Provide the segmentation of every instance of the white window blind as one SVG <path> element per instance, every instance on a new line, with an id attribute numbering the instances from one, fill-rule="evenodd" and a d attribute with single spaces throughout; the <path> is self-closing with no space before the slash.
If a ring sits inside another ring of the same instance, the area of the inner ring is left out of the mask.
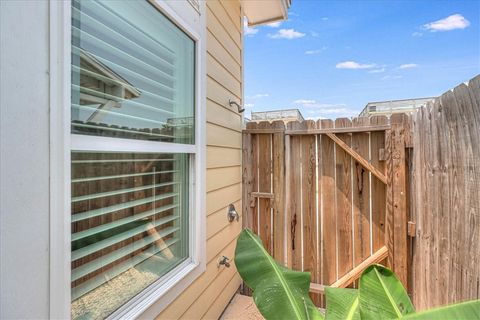
<path id="1" fill-rule="evenodd" d="M 185 34 L 145 1 L 73 1 L 72 11 L 72 132 L 75 133 L 190 144 L 194 143 L 194 42 Z"/>
<path id="2" fill-rule="evenodd" d="M 72 249 L 71 258 L 72 318 L 102 318 L 107 316 L 189 257 L 189 227 L 192 154 L 179 152 L 178 144 L 194 144 L 195 102 L 195 42 L 146 1 L 73 1 L 72 3 L 72 134 L 83 137 L 81 147 L 72 146 L 71 161 L 71 193 Z M 131 152 L 122 151 L 126 139 L 149 140 L 148 149 Z M 106 150 L 98 150 L 98 137 L 108 141 Z"/>

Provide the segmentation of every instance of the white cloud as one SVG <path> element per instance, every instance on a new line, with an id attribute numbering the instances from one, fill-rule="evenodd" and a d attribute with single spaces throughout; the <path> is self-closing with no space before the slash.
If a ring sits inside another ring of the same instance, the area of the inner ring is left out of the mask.
<path id="1" fill-rule="evenodd" d="M 413 32 L 412 35 L 414 37 L 419 37 L 423 36 L 423 33 L 421 32 Z"/>
<path id="2" fill-rule="evenodd" d="M 303 99 L 298 99 L 300 100 L 296 100 L 292 103 L 296 104 L 305 105 L 303 106 L 314 104 L 317 102 L 315 100 Z"/>
<path id="3" fill-rule="evenodd" d="M 266 24 L 266 26 L 274 28 L 276 28 L 280 27 L 280 26 L 282 23 L 282 21 L 276 21 L 278 22 L 274 22 Z"/>
<path id="4" fill-rule="evenodd" d="M 252 103 L 245 103 L 244 106 L 246 108 L 253 108 L 255 105 Z"/>
<path id="5" fill-rule="evenodd" d="M 345 61 L 336 64 L 336 68 L 341 69 L 369 69 L 374 68 L 377 66 L 374 64 L 364 64 L 353 61 Z"/>
<path id="6" fill-rule="evenodd" d="M 260 30 L 253 28 L 249 27 L 248 24 L 247 19 L 244 19 L 243 25 L 244 27 L 244 35 L 247 36 L 252 36 L 256 34 Z"/>
<path id="7" fill-rule="evenodd" d="M 407 64 L 403 64 L 399 66 L 399 69 L 405 69 L 414 68 L 418 67 L 418 65 L 413 63 L 409 63 Z"/>
<path id="8" fill-rule="evenodd" d="M 345 105 L 347 104 L 340 103 L 336 104 L 320 103 L 314 100 L 310 99 L 300 99 L 293 102 L 296 106 L 303 109 L 302 111 L 308 119 L 317 119 L 321 118 L 325 119 L 328 118 L 332 119 L 340 117 L 352 117 L 358 114 L 358 111 L 350 108 Z"/>
<path id="9" fill-rule="evenodd" d="M 458 29 L 463 29 L 467 28 L 471 23 L 460 14 L 454 14 L 442 19 L 429 23 L 423 25 L 423 28 L 432 32 L 443 31 L 448 31 Z"/>
<path id="10" fill-rule="evenodd" d="M 305 54 L 308 55 L 314 55 L 319 54 L 326 50 L 328 48 L 325 46 L 321 47 L 323 48 L 313 50 L 309 50 L 305 51 Z"/>
<path id="11" fill-rule="evenodd" d="M 260 94 L 256 94 L 251 96 L 246 97 L 249 99 L 258 99 L 267 97 L 270 95 L 267 93 L 258 93 Z"/>
<path id="12" fill-rule="evenodd" d="M 385 68 L 382 67 L 382 68 L 371 70 L 367 72 L 369 73 L 373 73 L 371 74 L 377 73 L 381 73 L 385 72 Z"/>
<path id="13" fill-rule="evenodd" d="M 383 77 L 382 76 L 381 80 L 391 80 L 400 79 L 404 77 L 400 75 L 399 75 L 387 75 Z"/>
<path id="14" fill-rule="evenodd" d="M 303 33 L 296 31 L 293 29 L 279 29 L 277 33 L 273 34 L 269 34 L 268 36 L 273 39 L 293 39 L 300 38 L 305 36 L 305 33 Z"/>

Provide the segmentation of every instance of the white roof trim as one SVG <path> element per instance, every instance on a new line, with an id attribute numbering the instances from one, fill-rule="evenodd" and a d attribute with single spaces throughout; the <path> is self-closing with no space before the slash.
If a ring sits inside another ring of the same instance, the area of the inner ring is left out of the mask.
<path id="1" fill-rule="evenodd" d="M 247 17 L 249 26 L 254 26 L 256 25 L 270 23 L 281 20 L 286 20 L 288 17 L 288 10 L 291 4 L 291 0 L 241 0 L 244 11 L 246 17 Z"/>

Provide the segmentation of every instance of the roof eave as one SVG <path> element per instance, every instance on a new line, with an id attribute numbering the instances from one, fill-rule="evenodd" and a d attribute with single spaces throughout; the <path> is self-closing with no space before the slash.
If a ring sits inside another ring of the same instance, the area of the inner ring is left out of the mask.
<path id="1" fill-rule="evenodd" d="M 247 17 L 249 26 L 254 26 L 258 25 L 271 23 L 288 19 L 288 10 L 291 4 L 291 0 L 242 0 L 242 4 L 244 11 L 246 17 Z"/>

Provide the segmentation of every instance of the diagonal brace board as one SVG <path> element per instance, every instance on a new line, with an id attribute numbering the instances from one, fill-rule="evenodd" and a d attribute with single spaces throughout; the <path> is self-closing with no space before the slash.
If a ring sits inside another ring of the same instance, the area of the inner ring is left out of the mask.
<path id="1" fill-rule="evenodd" d="M 333 287 L 344 288 L 359 278 L 365 269 L 369 266 L 373 264 L 379 263 L 388 257 L 388 250 L 386 246 L 384 246 L 369 257 L 331 285 L 328 287 Z M 313 293 L 324 293 L 326 286 L 319 284 L 315 283 L 311 283 L 309 291 Z"/>
<path id="2" fill-rule="evenodd" d="M 334 134 L 332 133 L 326 133 L 326 135 L 330 138 L 343 149 L 351 156 L 374 175 L 381 181 L 385 184 L 387 184 L 387 177 L 372 165 L 364 158 L 344 142 Z"/>

